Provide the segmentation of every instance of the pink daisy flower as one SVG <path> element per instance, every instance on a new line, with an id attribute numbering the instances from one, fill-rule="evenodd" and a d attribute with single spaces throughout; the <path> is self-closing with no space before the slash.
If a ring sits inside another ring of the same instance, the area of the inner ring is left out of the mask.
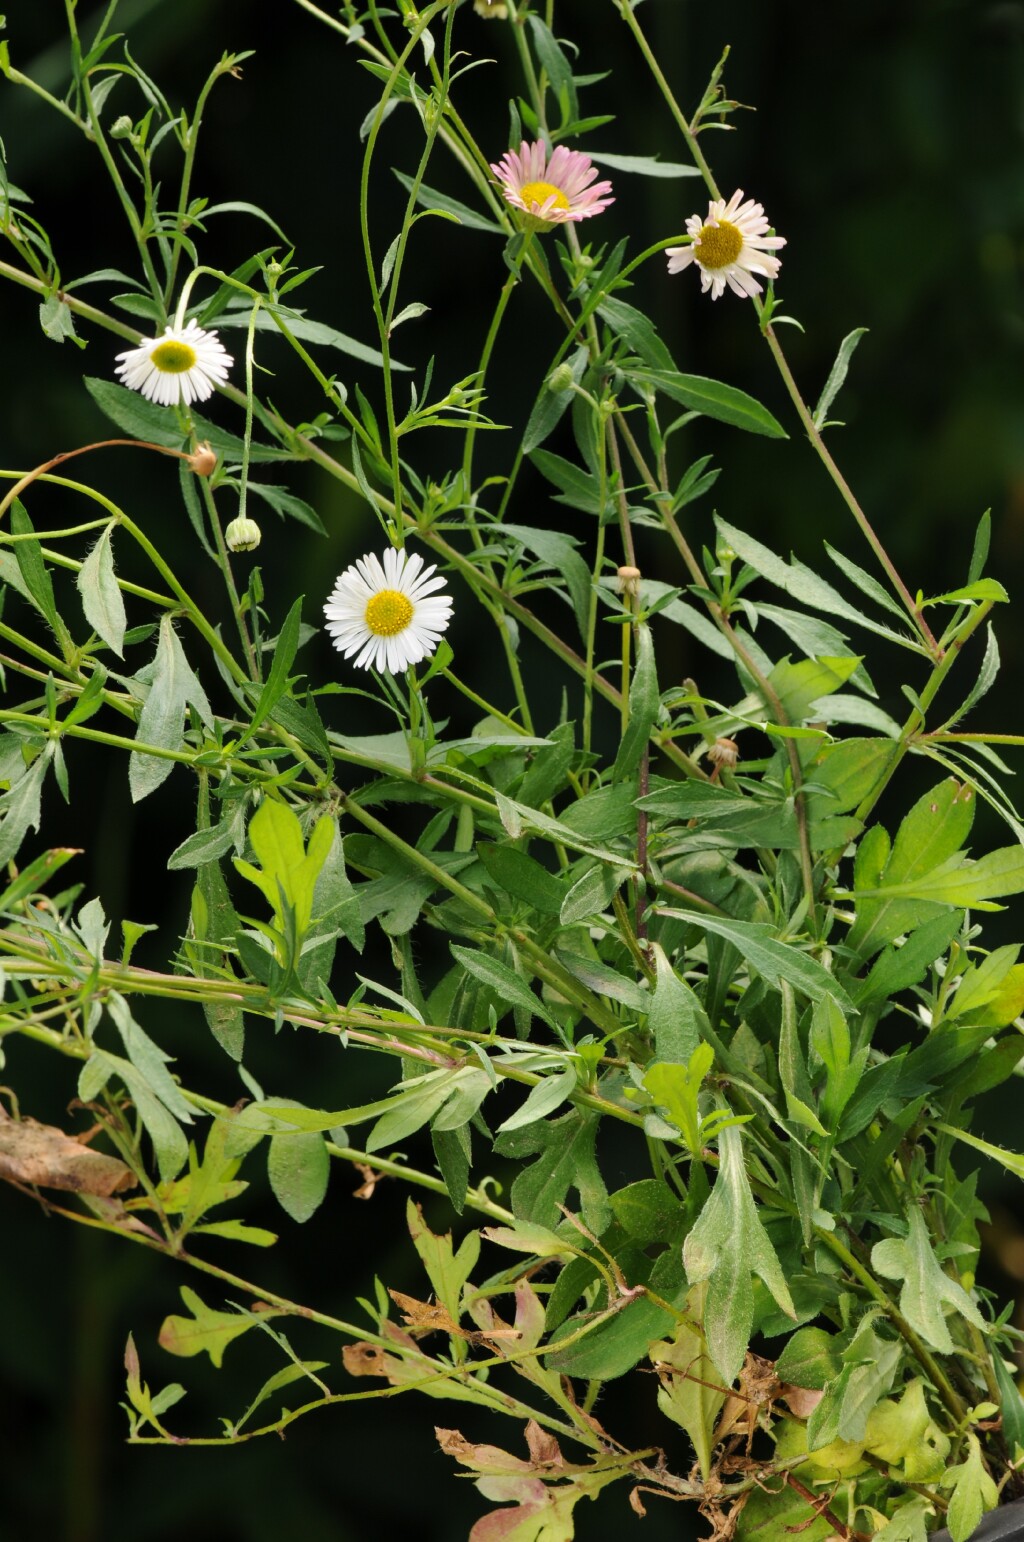
<path id="1" fill-rule="evenodd" d="M 546 144 L 541 140 L 529 145 L 524 139 L 518 152 L 509 150 L 499 163 L 490 166 L 501 186 L 506 201 L 525 215 L 534 228 L 579 221 L 601 212 L 612 203 L 610 181 L 593 182 L 599 173 L 590 158 L 584 153 L 557 146 L 549 157 Z"/>
<path id="2" fill-rule="evenodd" d="M 700 269 L 702 293 L 711 288 L 713 300 L 723 294 L 726 286 L 741 296 L 760 294 L 762 287 L 752 275 L 760 274 L 773 282 L 781 265 L 779 259 L 768 254 L 786 245 L 784 238 L 766 235 L 770 227 L 762 206 L 752 201 L 742 203 L 743 191 L 737 190 L 728 202 L 721 199 L 710 202 L 706 220 L 695 214 L 686 221 L 686 229 L 691 238 L 690 245 L 667 248 L 668 270 L 671 275 L 694 263 Z"/>

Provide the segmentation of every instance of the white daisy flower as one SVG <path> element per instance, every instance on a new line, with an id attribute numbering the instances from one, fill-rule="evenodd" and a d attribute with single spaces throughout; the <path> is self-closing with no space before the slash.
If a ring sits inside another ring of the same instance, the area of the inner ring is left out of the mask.
<path id="1" fill-rule="evenodd" d="M 432 577 L 436 570 L 434 565 L 425 568 L 421 556 L 390 548 L 381 559 L 371 553 L 359 559 L 341 574 L 323 607 L 334 646 L 348 658 L 356 654 L 355 667 L 373 668 L 395 674 L 431 655 L 449 623 L 452 611 L 452 600 L 435 592 L 445 587 L 444 577 Z"/>
<path id="2" fill-rule="evenodd" d="M 162 406 L 189 405 L 194 401 L 204 401 L 212 395 L 215 385 L 224 383 L 233 360 L 221 344 L 216 333 L 202 330 L 192 318 L 185 326 L 170 325 L 155 339 L 141 339 L 139 346 L 119 353 L 116 371 L 128 388 L 139 391 L 144 397 Z"/>
<path id="3" fill-rule="evenodd" d="M 743 193 L 738 189 L 728 202 L 721 199 L 710 202 L 706 220 L 695 214 L 686 221 L 686 229 L 692 239 L 690 245 L 666 248 L 669 274 L 674 274 L 694 262 L 700 270 L 702 293 L 711 288 L 713 300 L 724 293 L 726 285 L 741 297 L 760 294 L 762 287 L 752 275 L 759 274 L 773 281 L 780 268 L 780 259 L 767 254 L 786 245 L 784 238 L 766 235 L 770 227 L 762 206 L 750 200 L 742 204 Z"/>

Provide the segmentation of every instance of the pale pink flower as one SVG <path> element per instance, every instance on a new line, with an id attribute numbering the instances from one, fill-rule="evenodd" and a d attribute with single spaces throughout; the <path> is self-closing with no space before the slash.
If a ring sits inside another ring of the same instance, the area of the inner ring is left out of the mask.
<path id="1" fill-rule="evenodd" d="M 666 248 L 669 274 L 677 273 L 693 262 L 700 269 L 703 293 L 710 289 L 715 300 L 723 293 L 727 284 L 736 293 L 744 297 L 760 294 L 762 287 L 752 275 L 759 274 L 774 282 L 781 264 L 779 259 L 767 254 L 786 245 L 784 238 L 766 235 L 770 227 L 762 206 L 750 200 L 742 204 L 743 193 L 738 189 L 728 202 L 721 199 L 710 202 L 706 220 L 695 214 L 686 221 L 686 230 L 692 239 L 689 245 Z"/>
<path id="2" fill-rule="evenodd" d="M 499 163 L 490 165 L 508 203 L 522 212 L 536 228 L 579 221 L 601 212 L 613 202 L 610 181 L 594 182 L 599 172 L 587 154 L 558 145 L 549 156 L 544 140 L 528 144 L 524 139 L 518 152 L 509 150 Z"/>

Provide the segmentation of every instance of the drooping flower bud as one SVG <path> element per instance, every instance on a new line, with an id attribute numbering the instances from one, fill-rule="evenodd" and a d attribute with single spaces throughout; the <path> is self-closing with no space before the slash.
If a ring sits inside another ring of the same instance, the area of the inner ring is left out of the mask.
<path id="1" fill-rule="evenodd" d="M 230 551 L 235 552 L 254 550 L 261 542 L 261 529 L 255 521 L 247 517 L 239 516 L 231 521 L 225 531 L 225 541 Z"/>

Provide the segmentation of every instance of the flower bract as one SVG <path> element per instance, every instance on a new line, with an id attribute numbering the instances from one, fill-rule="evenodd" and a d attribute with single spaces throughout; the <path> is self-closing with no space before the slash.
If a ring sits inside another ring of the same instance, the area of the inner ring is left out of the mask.
<path id="1" fill-rule="evenodd" d="M 520 211 L 535 228 L 579 221 L 601 212 L 613 202 L 610 181 L 595 182 L 598 172 L 590 158 L 584 153 L 557 146 L 549 157 L 544 140 L 529 144 L 524 140 L 518 152 L 509 150 L 499 163 L 491 166 L 507 202 Z"/>
<path id="2" fill-rule="evenodd" d="M 740 296 L 752 296 L 762 291 L 755 274 L 774 280 L 780 268 L 780 259 L 769 254 L 787 244 L 783 238 L 766 234 L 770 227 L 762 206 L 750 200 L 743 202 L 743 191 L 737 190 L 728 201 L 720 199 L 711 201 L 705 220 L 698 215 L 691 216 L 685 224 L 691 244 L 666 249 L 669 273 L 677 273 L 692 263 L 700 270 L 702 291 L 711 290 L 713 300 L 725 292 L 726 285 Z"/>
<path id="3" fill-rule="evenodd" d="M 445 587 L 444 577 L 434 577 L 435 566 L 424 567 L 421 556 L 389 548 L 381 559 L 370 553 L 342 572 L 324 607 L 326 626 L 336 648 L 359 667 L 372 668 L 396 674 L 432 654 L 451 619 L 452 600 L 437 592 Z"/>
<path id="4" fill-rule="evenodd" d="M 194 401 L 204 401 L 212 395 L 215 386 L 225 382 L 233 359 L 226 351 L 215 333 L 202 330 L 193 319 L 183 326 L 170 325 L 155 339 L 142 339 L 138 346 L 118 354 L 116 372 L 128 388 L 138 391 L 148 399 L 162 406 L 189 405 Z"/>

